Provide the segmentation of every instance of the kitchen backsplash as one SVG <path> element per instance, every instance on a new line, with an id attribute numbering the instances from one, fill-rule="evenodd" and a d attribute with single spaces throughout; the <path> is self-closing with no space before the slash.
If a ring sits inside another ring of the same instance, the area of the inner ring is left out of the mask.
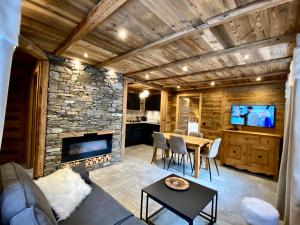
<path id="1" fill-rule="evenodd" d="M 160 117 L 160 112 L 158 111 L 146 111 L 146 114 L 144 111 L 140 110 L 131 110 L 127 109 L 127 121 L 136 121 L 138 116 L 139 118 L 145 116 L 147 117 L 147 121 L 153 123 L 159 123 Z"/>

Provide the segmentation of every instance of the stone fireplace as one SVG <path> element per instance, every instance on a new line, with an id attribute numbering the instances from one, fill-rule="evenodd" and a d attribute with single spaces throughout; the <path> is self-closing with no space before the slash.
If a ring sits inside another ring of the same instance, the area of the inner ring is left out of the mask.
<path id="1" fill-rule="evenodd" d="M 123 86 L 123 76 L 103 69 L 97 69 L 91 66 L 81 64 L 73 60 L 49 55 L 49 61 L 50 65 L 48 95 L 47 119 L 46 152 L 45 151 L 44 174 L 46 175 L 68 164 L 77 163 L 83 161 L 94 168 L 109 164 L 112 162 L 121 160 L 121 140 L 122 118 Z M 67 145 L 71 146 L 73 150 L 69 151 L 67 157 L 66 150 Z M 99 150 L 93 151 L 94 145 L 98 146 Z M 84 139 L 88 140 L 87 143 L 81 143 Z M 107 139 L 106 142 L 102 140 L 103 136 Z"/>

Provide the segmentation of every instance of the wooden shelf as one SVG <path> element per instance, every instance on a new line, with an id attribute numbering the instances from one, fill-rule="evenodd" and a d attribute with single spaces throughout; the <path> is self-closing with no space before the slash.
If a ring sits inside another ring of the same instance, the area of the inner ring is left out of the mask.
<path id="1" fill-rule="evenodd" d="M 100 131 L 96 130 L 92 130 L 90 131 L 83 131 L 73 132 L 61 133 L 59 134 L 59 138 L 63 138 L 76 137 L 81 137 L 87 134 L 95 134 L 99 135 L 112 134 L 116 132 L 113 130 L 102 130 Z"/>

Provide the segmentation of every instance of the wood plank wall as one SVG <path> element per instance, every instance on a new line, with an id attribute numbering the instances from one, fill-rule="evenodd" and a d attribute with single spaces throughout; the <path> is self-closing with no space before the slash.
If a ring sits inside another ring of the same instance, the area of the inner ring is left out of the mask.
<path id="1" fill-rule="evenodd" d="M 203 93 L 202 102 L 201 131 L 206 138 L 216 138 L 221 136 L 221 130 L 231 128 L 230 119 L 231 104 L 274 104 L 276 107 L 276 124 L 274 129 L 253 127 L 245 127 L 241 126 L 241 129 L 249 131 L 283 134 L 284 122 L 285 94 L 285 87 L 284 83 L 277 83 L 279 84 L 259 85 L 254 85 L 234 87 L 219 88 L 213 89 L 200 90 L 196 92 L 180 92 L 183 93 Z M 166 131 L 172 131 L 175 129 L 176 107 L 176 97 L 178 92 L 168 92 L 168 114 L 167 118 Z"/>

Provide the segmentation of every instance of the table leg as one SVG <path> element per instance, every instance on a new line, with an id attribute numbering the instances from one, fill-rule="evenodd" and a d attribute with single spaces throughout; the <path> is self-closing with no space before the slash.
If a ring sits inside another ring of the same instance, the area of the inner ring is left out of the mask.
<path id="1" fill-rule="evenodd" d="M 195 163 L 194 167 L 195 171 L 194 172 L 194 177 L 197 178 L 199 177 L 199 173 L 200 165 L 199 161 L 200 159 L 200 145 L 199 147 L 195 149 L 195 161 L 194 165 Z"/>
<path id="2" fill-rule="evenodd" d="M 142 219 L 143 205 L 143 191 L 141 191 L 141 200 L 140 213 L 140 219 Z"/>
<path id="3" fill-rule="evenodd" d="M 144 221 L 148 222 L 148 207 L 149 197 L 147 193 L 146 202 L 146 220 Z"/>

